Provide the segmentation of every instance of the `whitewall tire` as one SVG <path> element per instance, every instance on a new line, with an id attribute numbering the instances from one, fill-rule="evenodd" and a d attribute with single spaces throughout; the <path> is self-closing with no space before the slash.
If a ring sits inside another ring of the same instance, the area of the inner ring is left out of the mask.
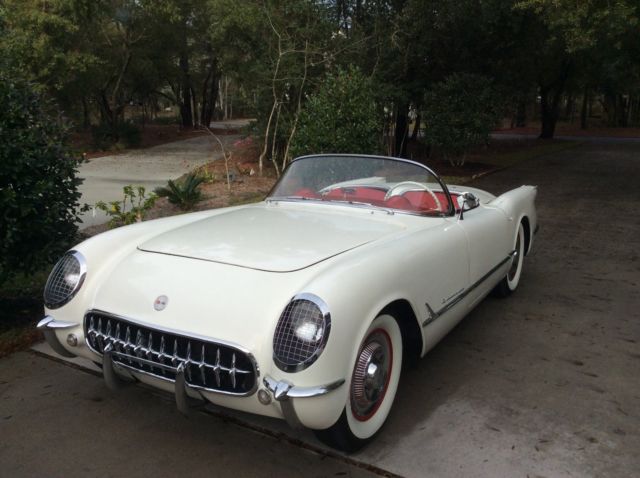
<path id="1" fill-rule="evenodd" d="M 328 429 L 315 431 L 318 438 L 330 446 L 348 452 L 354 452 L 361 448 L 377 434 L 386 420 L 395 398 L 401 372 L 403 351 L 400 327 L 394 317 L 387 315 L 380 315 L 370 325 L 360 345 L 358 354 L 348 383 L 349 389 L 348 399 L 342 414 L 338 421 Z"/>
<path id="2" fill-rule="evenodd" d="M 517 233 L 514 247 L 515 253 L 511 261 L 510 267 L 507 274 L 495 288 L 495 292 L 498 296 L 505 297 L 513 293 L 517 288 L 522 274 L 525 249 L 525 238 L 523 225 L 520 223 Z"/>

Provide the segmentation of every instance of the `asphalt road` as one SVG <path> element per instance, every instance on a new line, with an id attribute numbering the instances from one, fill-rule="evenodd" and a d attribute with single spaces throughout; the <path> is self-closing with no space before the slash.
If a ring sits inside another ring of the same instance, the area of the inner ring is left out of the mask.
<path id="1" fill-rule="evenodd" d="M 79 189 L 83 196 L 79 203 L 93 205 L 99 201 L 123 201 L 123 187 L 129 185 L 145 187 L 147 195 L 157 187 L 164 186 L 169 179 L 175 179 L 191 171 L 195 168 L 222 157 L 221 149 L 215 139 L 206 133 L 201 136 L 139 150 L 132 150 L 126 153 L 95 158 L 79 166 L 78 177 L 85 179 Z M 108 218 L 102 211 L 91 209 L 81 215 L 83 228 L 106 222 Z M 222 135 L 221 139 L 226 147 L 240 137 L 236 135 Z"/>
<path id="2" fill-rule="evenodd" d="M 281 422 L 237 414 L 230 420 L 209 412 L 184 419 L 165 396 L 137 386 L 113 395 L 97 376 L 28 352 L 0 360 L 0 474 L 6 476 L 202 476 L 375 476 L 387 472 L 409 477 L 638 477 L 640 464 L 640 217 L 636 210 L 640 199 L 640 144 L 614 144 L 590 144 L 540 157 L 476 181 L 474 186 L 500 193 L 523 184 L 537 184 L 540 230 L 534 252 L 527 258 L 520 288 L 510 299 L 487 298 L 412 370 L 404 372 L 396 401 L 387 424 L 376 441 L 347 461 L 338 455 L 325 453 L 310 433 L 289 431 Z"/>

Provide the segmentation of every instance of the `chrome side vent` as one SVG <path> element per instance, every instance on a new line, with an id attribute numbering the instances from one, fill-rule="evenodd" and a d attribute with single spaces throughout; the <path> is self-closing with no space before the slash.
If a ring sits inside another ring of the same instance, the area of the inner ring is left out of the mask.
<path id="1" fill-rule="evenodd" d="M 184 369 L 186 385 L 194 389 L 239 396 L 245 396 L 254 393 L 257 388 L 258 368 L 251 354 L 231 345 L 187 336 L 148 327 L 104 312 L 91 311 L 86 314 L 84 321 L 86 341 L 90 349 L 98 354 L 103 355 L 106 347 L 111 346 L 111 355 L 115 364 L 124 368 L 174 382 L 180 369 Z"/>

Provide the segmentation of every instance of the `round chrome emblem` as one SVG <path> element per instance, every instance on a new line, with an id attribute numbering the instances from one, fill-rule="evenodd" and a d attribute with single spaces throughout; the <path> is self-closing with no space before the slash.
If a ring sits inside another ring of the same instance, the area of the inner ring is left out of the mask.
<path id="1" fill-rule="evenodd" d="M 164 295 L 160 295 L 155 299 L 154 304 L 154 309 L 157 311 L 161 311 L 165 309 L 168 303 L 168 297 Z"/>

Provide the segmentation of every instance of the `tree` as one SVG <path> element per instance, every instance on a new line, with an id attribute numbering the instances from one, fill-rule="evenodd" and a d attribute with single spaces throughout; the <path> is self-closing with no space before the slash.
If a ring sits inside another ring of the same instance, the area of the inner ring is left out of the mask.
<path id="1" fill-rule="evenodd" d="M 615 47 L 630 29 L 637 28 L 637 6 L 630 1 L 605 2 L 600 0 L 588 0 L 577 2 L 566 0 L 523 0 L 515 4 L 515 8 L 530 12 L 533 17 L 532 44 L 536 46 L 530 49 L 532 63 L 536 68 L 540 99 L 542 124 L 540 138 L 553 138 L 562 98 L 569 80 L 579 73 L 581 60 L 595 56 L 607 45 Z"/>
<path id="2" fill-rule="evenodd" d="M 454 166 L 463 166 L 469 147 L 488 142 L 489 135 L 501 118 L 503 112 L 500 107 L 500 96 L 486 77 L 470 74 L 455 74 L 446 78 L 443 82 L 436 84 L 427 96 L 425 113 L 426 139 L 430 144 L 438 148 Z"/>
<path id="3" fill-rule="evenodd" d="M 29 273 L 41 266 L 51 263 L 58 256 L 74 241 L 79 219 L 77 215 L 80 195 L 78 188 L 81 180 L 76 177 L 79 160 L 72 155 L 66 143 L 66 131 L 60 119 L 50 113 L 55 107 L 35 92 L 30 84 L 2 75 L 0 79 L 0 145 L 0 209 L 4 212 L 0 216 L 0 284 L 17 272 Z"/>
<path id="4" fill-rule="evenodd" d="M 292 156 L 316 153 L 343 153 L 376 154 L 380 153 L 381 145 L 382 116 L 376 101 L 376 95 L 374 85 L 371 79 L 366 77 L 357 69 L 352 67 L 346 70 L 338 69 L 336 73 L 328 73 L 318 91 L 308 99 L 301 113 L 298 130 L 291 147 Z"/>

